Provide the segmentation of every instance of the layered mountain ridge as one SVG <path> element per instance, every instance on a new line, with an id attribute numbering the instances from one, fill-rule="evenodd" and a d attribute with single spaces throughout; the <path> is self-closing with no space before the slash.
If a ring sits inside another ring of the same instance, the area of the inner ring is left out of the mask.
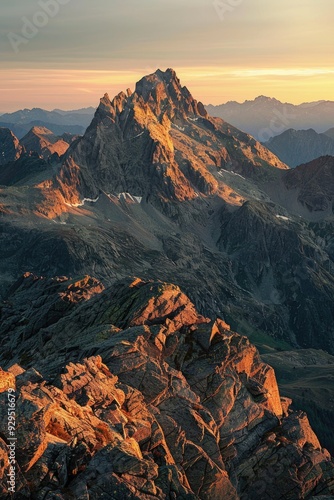
<path id="1" fill-rule="evenodd" d="M 68 111 L 58 110 L 48 111 L 37 107 L 32 109 L 24 109 L 11 113 L 2 114 L 0 118 L 0 126 L 10 128 L 13 132 L 20 139 L 29 132 L 30 129 L 35 126 L 40 127 L 45 127 L 52 131 L 55 135 L 61 135 L 66 132 L 74 134 L 82 134 L 85 130 L 91 121 L 94 113 L 94 108 L 86 108 L 79 110 Z"/>
<path id="2" fill-rule="evenodd" d="M 273 152 L 283 161 L 288 165 L 293 168 L 298 165 L 306 163 L 323 156 L 329 155 L 333 156 L 334 152 L 334 139 L 325 133 L 321 134 L 316 133 L 313 129 L 303 130 L 299 130 L 289 129 L 281 134 L 272 138 L 264 144 L 269 149 Z"/>
<path id="3" fill-rule="evenodd" d="M 326 133 L 326 130 L 333 127 L 334 119 L 334 101 L 319 101 L 300 104 L 296 105 L 265 96 L 260 96 L 252 100 L 247 100 L 242 103 L 232 101 L 216 106 L 210 105 L 206 106 L 207 111 L 212 115 L 221 117 L 263 142 L 267 141 L 272 137 L 278 135 L 291 128 L 299 130 L 312 128 L 319 133 Z"/>

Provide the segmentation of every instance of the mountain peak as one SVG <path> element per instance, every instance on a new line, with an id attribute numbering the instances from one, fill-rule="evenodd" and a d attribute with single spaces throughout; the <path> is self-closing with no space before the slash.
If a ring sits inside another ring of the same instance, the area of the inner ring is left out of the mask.
<path id="1" fill-rule="evenodd" d="M 169 68 L 164 71 L 159 69 L 155 72 L 142 78 L 136 85 L 135 94 L 143 99 L 160 118 L 163 114 L 167 113 L 168 118 L 173 118 L 184 119 L 188 116 L 201 116 L 206 117 L 207 113 L 202 103 L 197 102 L 186 87 L 182 87 L 179 79 L 173 69 Z"/>
<path id="2" fill-rule="evenodd" d="M 275 98 L 269 97 L 268 96 L 260 95 L 254 99 L 254 102 L 261 103 L 281 103 L 280 101 Z"/>

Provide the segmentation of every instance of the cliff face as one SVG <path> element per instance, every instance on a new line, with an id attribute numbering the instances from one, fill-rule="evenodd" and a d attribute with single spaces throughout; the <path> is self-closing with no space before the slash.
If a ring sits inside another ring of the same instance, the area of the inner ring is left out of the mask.
<path id="1" fill-rule="evenodd" d="M 186 295 L 176 285 L 138 280 L 125 280 L 106 290 L 97 280 L 87 277 L 75 283 L 65 277 L 49 280 L 26 274 L 11 290 L 1 310 L 1 330 L 3 334 L 2 366 L 6 369 L 0 373 L 0 448 L 3 456 L 1 477 L 5 478 L 8 471 L 6 436 L 7 388 L 17 388 L 17 489 L 23 498 L 133 498 L 236 499 L 281 498 L 299 499 L 334 492 L 334 466 L 328 453 L 322 449 L 304 414 L 288 410 L 291 401 L 280 397 L 273 369 L 261 361 L 256 348 L 245 338 L 232 331 L 226 323 L 201 316 Z M 6 481 L 1 479 L 2 498 L 10 498 L 6 490 Z M 20 315 L 13 314 L 20 306 Z"/>
<path id="2" fill-rule="evenodd" d="M 24 149 L 20 144 L 17 138 L 8 128 L 0 127 L 0 166 L 4 165 L 9 162 L 14 161 L 19 158 Z"/>

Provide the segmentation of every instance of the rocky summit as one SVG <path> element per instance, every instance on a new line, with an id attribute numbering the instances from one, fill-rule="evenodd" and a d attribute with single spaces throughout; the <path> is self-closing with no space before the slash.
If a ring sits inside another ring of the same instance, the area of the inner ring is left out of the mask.
<path id="1" fill-rule="evenodd" d="M 128 192 L 137 197 L 163 202 L 192 200 L 197 197 L 218 194 L 239 198 L 236 194 L 226 191 L 217 178 L 217 171 L 227 165 L 240 173 L 245 172 L 249 175 L 261 166 L 271 164 L 278 168 L 288 168 L 281 161 L 255 140 L 230 126 L 221 119 L 209 117 L 202 103 L 196 101 L 186 87 L 182 87 L 174 71 L 169 69 L 165 72 L 160 71 L 145 77 L 136 84 L 135 92 L 121 92 L 111 101 L 107 93 L 102 99 L 93 120 L 82 139 L 70 150 L 57 179 L 60 191 L 68 203 L 77 204 L 84 198 L 96 199 L 101 192 L 111 196 L 117 193 Z"/>
<path id="2" fill-rule="evenodd" d="M 18 498 L 51 499 L 198 499 L 319 498 L 334 493 L 334 465 L 328 452 L 322 448 L 304 413 L 290 410 L 291 400 L 280 397 L 273 368 L 262 362 L 256 349 L 247 338 L 236 333 L 221 319 L 211 319 L 200 315 L 188 297 L 175 285 L 138 279 L 121 281 L 106 289 L 97 280 L 87 276 L 75 282 L 65 277 L 50 279 L 25 274 L 11 289 L 1 311 L 2 351 L 2 370 L 0 374 L 0 402 L 1 498 L 12 498 L 5 488 L 9 466 L 6 440 L 7 388 L 15 388 L 17 416 L 16 469 Z"/>
<path id="3" fill-rule="evenodd" d="M 332 157 L 327 156 L 291 170 L 258 141 L 219 118 L 213 118 L 180 82 L 172 68 L 143 77 L 135 86 L 111 99 L 106 93 L 83 137 L 64 137 L 70 147 L 58 154 L 41 154 L 42 136 L 51 143 L 48 132 L 35 130 L 32 149 L 9 157 L 0 169 L 0 325 L 2 350 L 0 354 L 2 401 L 1 412 L 5 412 L 6 389 L 17 387 L 18 434 L 17 461 L 20 498 L 192 498 L 207 499 L 310 498 L 333 494 L 333 463 L 326 448 L 334 449 L 333 435 L 325 430 L 333 410 L 324 408 L 323 388 L 330 406 L 334 393 L 320 373 L 331 373 L 322 364 L 334 354 L 334 283 Z M 301 371 L 298 356 L 283 370 L 280 361 L 295 351 L 303 353 L 316 404 L 321 403 L 321 413 L 299 396 Z M 272 367 L 262 362 L 254 343 L 279 370 L 279 382 L 288 392 L 280 394 Z M 1 431 L 2 479 L 8 471 L 6 432 Z M 303 410 L 310 409 L 311 427 Z M 293 404 L 285 395 L 298 396 Z"/>
<path id="4" fill-rule="evenodd" d="M 69 144 L 61 137 L 57 137 L 55 134 L 45 127 L 40 127 L 34 126 L 20 141 L 21 145 L 25 148 L 26 152 L 31 153 L 38 153 L 41 157 L 45 159 L 55 153 L 61 156 L 68 150 Z"/>

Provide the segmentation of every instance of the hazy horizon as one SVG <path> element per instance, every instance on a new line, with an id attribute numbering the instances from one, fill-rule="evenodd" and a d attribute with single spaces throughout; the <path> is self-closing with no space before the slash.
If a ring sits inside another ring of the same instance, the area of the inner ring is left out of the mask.
<path id="1" fill-rule="evenodd" d="M 220 104 L 232 100 L 240 102 L 264 95 L 295 104 L 323 100 L 334 100 L 334 66 L 329 58 L 329 47 L 333 46 L 334 36 L 331 24 L 334 12 L 334 3 L 330 0 L 296 0 L 293 4 L 288 0 L 277 3 L 258 0 L 163 0 L 158 3 L 144 0 L 139 4 L 131 0 L 126 3 L 116 0 L 111 4 L 105 0 L 96 0 L 93 4 L 86 0 L 39 0 L 35 2 L 2 0 L 0 24 L 1 92 L 0 109 L 2 113 L 24 108 L 40 107 L 44 109 L 77 109 L 89 106 L 97 106 L 99 98 L 107 91 L 111 97 L 128 87 L 133 89 L 136 81 L 157 69 L 174 68 L 183 84 L 187 86 L 195 98 L 206 104 Z"/>
<path id="2" fill-rule="evenodd" d="M 49 106 L 26 106 L 19 108 L 13 108 L 12 110 L 4 111 L 0 108 L 0 116 L 3 114 L 12 113 L 20 110 L 29 109 L 42 109 L 50 112 L 59 110 L 68 112 L 73 111 L 81 110 L 87 108 L 92 108 L 96 109 L 99 103 L 99 99 L 107 92 L 111 99 L 117 94 L 113 95 L 106 91 L 101 96 L 96 99 L 96 103 L 83 103 L 81 106 L 80 104 L 76 107 L 70 107 L 72 106 L 65 107 L 53 106 L 51 102 Z M 247 101 L 253 101 L 257 98 L 262 96 L 267 98 L 271 98 L 279 100 L 276 96 L 272 96 L 266 95 L 260 93 L 249 99 L 230 99 L 227 101 L 222 102 L 218 102 L 214 104 L 211 102 L 204 102 L 202 101 L 205 106 L 210 105 L 220 105 L 225 104 L 229 102 L 236 102 L 242 104 Z M 311 103 L 316 102 L 334 102 L 334 99 L 316 99 L 313 101 L 302 101 L 298 102 L 284 101 L 280 101 L 284 104 L 288 104 L 299 105 Z M 125 88 L 120 88 L 119 92 L 124 91 L 128 88 L 134 91 L 134 86 L 129 85 L 124 87 Z M 190 90 L 191 91 L 188 85 L 184 85 Z M 200 101 L 202 99 L 196 99 Z M 197 97 L 194 95 L 195 99 Z"/>

